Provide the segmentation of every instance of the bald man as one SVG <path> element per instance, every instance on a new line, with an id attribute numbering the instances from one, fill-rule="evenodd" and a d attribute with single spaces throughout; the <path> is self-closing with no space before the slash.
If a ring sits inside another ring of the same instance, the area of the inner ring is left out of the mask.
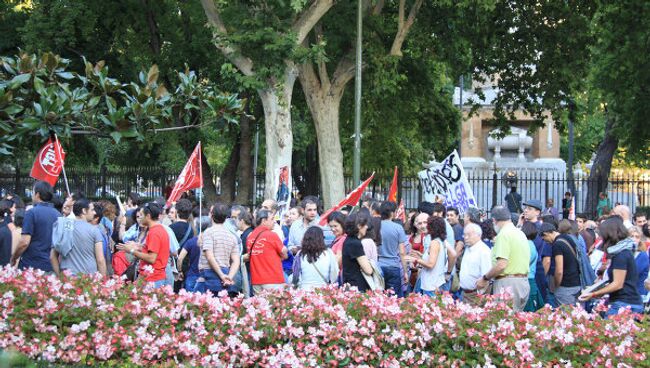
<path id="1" fill-rule="evenodd" d="M 620 216 L 623 220 L 624 225 L 628 230 L 634 226 L 632 222 L 631 221 L 631 211 L 629 207 L 625 205 L 618 205 L 614 207 L 614 208 L 611 212 L 612 215 L 616 215 Z"/>

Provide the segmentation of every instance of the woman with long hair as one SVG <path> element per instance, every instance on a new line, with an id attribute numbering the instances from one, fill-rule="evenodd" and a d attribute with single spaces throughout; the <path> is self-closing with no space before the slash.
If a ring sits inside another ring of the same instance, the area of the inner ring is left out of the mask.
<path id="1" fill-rule="evenodd" d="M 334 211 L 329 215 L 327 219 L 329 226 L 335 237 L 334 241 L 332 242 L 331 249 L 336 257 L 339 268 L 342 268 L 342 253 L 343 245 L 348 235 L 345 232 L 345 224 L 346 216 L 342 213 L 338 211 Z"/>
<path id="2" fill-rule="evenodd" d="M 333 252 L 325 244 L 323 231 L 320 227 L 312 226 L 306 230 L 302 242 L 300 251 L 298 255 L 300 258 L 300 273 L 298 278 L 297 285 L 300 289 L 311 290 L 331 284 L 337 281 L 339 271 L 338 262 Z"/>
<path id="3" fill-rule="evenodd" d="M 633 239 L 628 236 L 628 231 L 625 227 L 620 216 L 613 216 L 604 220 L 599 227 L 599 232 L 603 239 L 604 250 L 610 265 L 607 272 L 610 283 L 603 288 L 590 293 L 585 293 L 580 296 L 580 301 L 586 301 L 592 298 L 609 294 L 609 309 L 607 312 L 607 316 L 618 314 L 620 309 L 629 307 L 634 313 L 643 313 L 643 307 L 642 300 L 637 288 L 639 283 L 637 271 L 634 256 L 635 244 Z"/>
<path id="4" fill-rule="evenodd" d="M 543 307 L 544 301 L 536 282 L 536 277 L 538 254 L 534 241 L 537 237 L 538 233 L 537 226 L 531 222 L 527 221 L 522 224 L 521 230 L 526 236 L 530 250 L 528 279 L 530 287 L 530 291 L 528 301 L 523 311 L 533 312 Z"/>
<path id="5" fill-rule="evenodd" d="M 421 266 L 420 275 L 420 279 L 422 294 L 432 296 L 446 283 L 445 277 L 445 273 L 447 269 L 447 253 L 443 238 L 447 237 L 445 220 L 442 217 L 430 216 L 427 223 L 427 234 L 424 241 L 424 248 L 421 257 L 411 255 L 406 256 L 407 262 L 412 262 L 417 266 Z"/>
<path id="6" fill-rule="evenodd" d="M 342 281 L 352 286 L 357 287 L 359 291 L 364 292 L 370 289 L 370 286 L 361 272 L 367 275 L 372 275 L 373 271 L 372 265 L 365 254 L 361 241 L 365 236 L 367 232 L 369 219 L 366 215 L 359 213 L 349 215 L 345 222 L 345 231 L 347 236 L 344 242 L 342 252 Z"/>

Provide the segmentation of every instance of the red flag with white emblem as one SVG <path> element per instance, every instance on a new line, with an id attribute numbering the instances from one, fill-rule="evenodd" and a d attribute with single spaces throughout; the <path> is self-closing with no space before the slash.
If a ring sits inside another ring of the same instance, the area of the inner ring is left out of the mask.
<path id="1" fill-rule="evenodd" d="M 64 165 L 65 153 L 62 148 L 59 141 L 49 138 L 45 145 L 38 151 L 34 164 L 29 175 L 35 179 L 47 182 L 54 187 L 56 183 Z"/>
<path id="2" fill-rule="evenodd" d="M 169 204 L 177 201 L 185 191 L 203 187 L 201 152 L 201 144 L 199 141 L 193 152 L 177 180 L 169 198 L 167 200 L 167 204 Z"/>
<path id="3" fill-rule="evenodd" d="M 398 219 L 400 219 L 404 224 L 406 221 L 406 215 L 404 202 L 403 198 L 400 202 L 400 204 L 395 213 L 395 218 Z"/>

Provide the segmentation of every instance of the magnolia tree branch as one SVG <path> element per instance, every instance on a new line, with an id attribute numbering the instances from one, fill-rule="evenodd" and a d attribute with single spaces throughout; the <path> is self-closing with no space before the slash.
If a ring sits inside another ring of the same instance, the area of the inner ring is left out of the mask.
<path id="1" fill-rule="evenodd" d="M 246 76 L 253 76 L 254 74 L 252 60 L 242 55 L 238 49 L 225 43 L 221 38 L 228 34 L 226 27 L 222 20 L 215 4 L 215 0 L 201 0 L 201 3 L 209 23 L 214 29 L 214 33 L 215 43 L 218 49 Z"/>
<path id="2" fill-rule="evenodd" d="M 409 13 L 408 18 L 405 19 L 405 6 L 406 0 L 400 0 L 399 8 L 398 25 L 398 30 L 395 37 L 390 51 L 390 55 L 395 56 L 402 56 L 402 46 L 407 36 L 409 31 L 414 23 L 419 10 L 423 3 L 423 0 L 416 0 L 411 8 Z"/>
<path id="3" fill-rule="evenodd" d="M 299 46 L 318 22 L 334 4 L 334 0 L 316 0 L 304 11 L 303 11 L 291 28 L 292 32 L 296 34 L 297 38 L 296 42 Z M 202 2 L 209 1 L 211 0 L 202 0 Z"/>

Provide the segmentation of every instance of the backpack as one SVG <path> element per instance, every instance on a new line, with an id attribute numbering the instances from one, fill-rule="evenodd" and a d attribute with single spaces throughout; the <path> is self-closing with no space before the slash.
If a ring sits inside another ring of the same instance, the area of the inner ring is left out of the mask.
<path id="1" fill-rule="evenodd" d="M 74 245 L 74 224 L 75 220 L 65 217 L 58 217 L 56 222 L 53 224 L 52 239 L 52 248 L 58 252 L 62 257 L 67 257 Z"/>
<path id="2" fill-rule="evenodd" d="M 576 244 L 575 249 L 564 239 L 559 239 L 563 243 L 569 248 L 571 252 L 574 256 L 578 264 L 579 273 L 580 277 L 581 288 L 585 289 L 584 288 L 593 284 L 596 280 L 596 276 L 589 259 L 584 250 L 580 245 Z"/>

